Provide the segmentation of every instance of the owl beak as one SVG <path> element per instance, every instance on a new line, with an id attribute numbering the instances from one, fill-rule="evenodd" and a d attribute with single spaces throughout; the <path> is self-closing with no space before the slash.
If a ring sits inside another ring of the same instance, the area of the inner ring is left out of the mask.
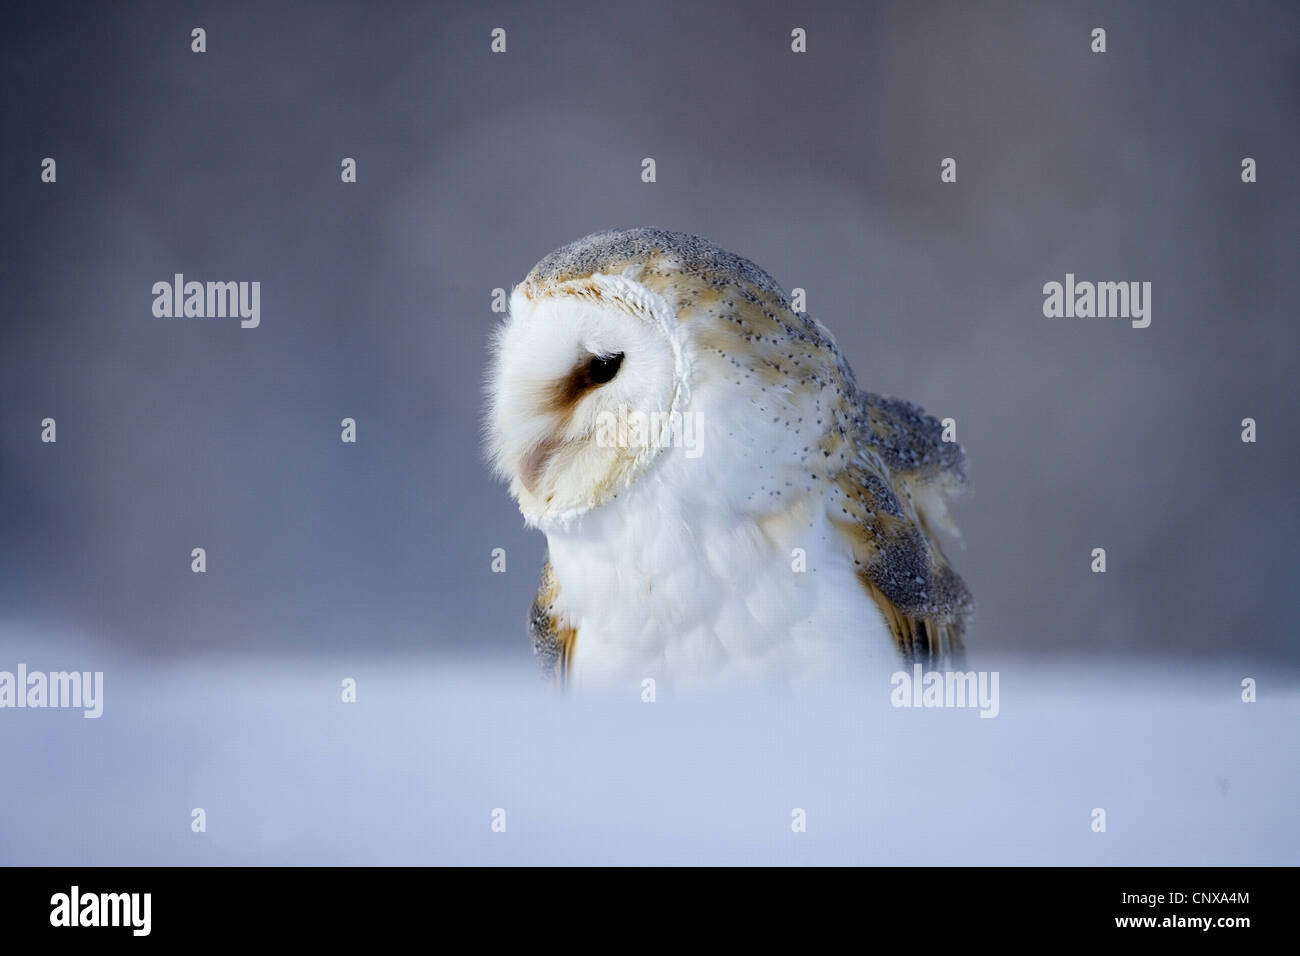
<path id="1" fill-rule="evenodd" d="M 551 438 L 544 441 L 535 447 L 523 458 L 520 468 L 520 478 L 526 490 L 531 494 L 536 494 L 536 488 L 547 465 L 562 443 L 559 439 Z"/>

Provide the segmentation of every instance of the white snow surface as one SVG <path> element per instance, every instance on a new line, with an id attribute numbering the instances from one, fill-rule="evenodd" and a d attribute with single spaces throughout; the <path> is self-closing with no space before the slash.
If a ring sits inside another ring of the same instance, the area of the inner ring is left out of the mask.
<path id="1" fill-rule="evenodd" d="M 101 644 L 50 637 L 15 639 L 13 629 L 0 632 L 0 670 L 103 670 L 104 715 L 86 720 L 78 710 L 0 709 L 0 865 L 801 864 L 1295 865 L 1300 862 L 1300 686 L 1220 664 L 1190 666 L 1004 661 L 999 668 L 1000 713 L 988 720 L 973 709 L 894 708 L 889 686 L 846 683 L 799 695 L 775 692 L 669 695 L 644 704 L 640 685 L 601 697 L 565 698 L 539 683 L 526 666 L 440 658 L 186 659 L 167 664 L 114 656 Z M 1258 702 L 1242 703 L 1240 680 L 1258 680 Z M 357 702 L 341 702 L 341 680 L 356 680 Z M 193 808 L 205 810 L 207 832 L 191 831 Z M 1093 808 L 1106 810 L 1106 832 L 1093 832 Z M 792 832 L 794 809 L 806 811 L 807 832 Z M 505 809 L 506 832 L 492 832 L 493 810 Z"/>

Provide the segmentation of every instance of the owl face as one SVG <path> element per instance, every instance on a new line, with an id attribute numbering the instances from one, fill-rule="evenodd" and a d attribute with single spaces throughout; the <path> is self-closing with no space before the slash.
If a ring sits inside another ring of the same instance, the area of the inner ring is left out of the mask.
<path id="1" fill-rule="evenodd" d="M 685 352 L 671 308 L 660 296 L 633 280 L 619 276 L 592 275 L 540 289 L 517 287 L 512 295 L 509 316 L 495 337 L 488 377 L 487 444 L 495 470 L 508 484 L 527 522 L 535 527 L 564 522 L 603 504 L 638 477 L 661 451 L 661 444 L 627 439 L 609 424 L 641 416 L 654 421 L 685 407 L 688 374 Z"/>

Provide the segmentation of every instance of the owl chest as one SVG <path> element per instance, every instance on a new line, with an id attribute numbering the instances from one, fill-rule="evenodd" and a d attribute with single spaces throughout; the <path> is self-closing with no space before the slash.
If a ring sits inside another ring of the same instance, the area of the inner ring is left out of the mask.
<path id="1" fill-rule="evenodd" d="M 838 543 L 815 521 L 790 529 L 774 529 L 744 517 L 670 516 L 659 513 L 652 518 L 604 522 L 597 534 L 550 537 L 550 559 L 561 586 L 557 609 L 577 632 L 571 677 L 580 686 L 639 687 L 646 678 L 677 685 L 773 679 L 785 681 L 841 665 L 883 622 L 856 582 Z"/>

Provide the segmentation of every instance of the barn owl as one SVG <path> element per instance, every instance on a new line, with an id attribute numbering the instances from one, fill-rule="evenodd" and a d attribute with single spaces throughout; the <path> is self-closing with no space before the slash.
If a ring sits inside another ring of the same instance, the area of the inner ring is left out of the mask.
<path id="1" fill-rule="evenodd" d="M 488 457 L 530 526 L 545 533 L 548 552 L 527 627 L 544 672 L 574 687 L 641 687 L 647 679 L 677 687 L 770 681 L 800 686 L 859 671 L 897 671 L 900 661 L 941 659 L 958 651 L 972 601 L 934 536 L 938 527 L 956 533 L 945 499 L 965 481 L 961 446 L 944 440 L 940 423 L 909 402 L 862 392 L 829 330 L 805 313 L 794 311 L 787 293 L 761 268 L 695 235 L 641 228 L 595 233 L 546 255 L 511 292 L 507 317 L 494 336 L 486 386 L 485 434 Z"/>

